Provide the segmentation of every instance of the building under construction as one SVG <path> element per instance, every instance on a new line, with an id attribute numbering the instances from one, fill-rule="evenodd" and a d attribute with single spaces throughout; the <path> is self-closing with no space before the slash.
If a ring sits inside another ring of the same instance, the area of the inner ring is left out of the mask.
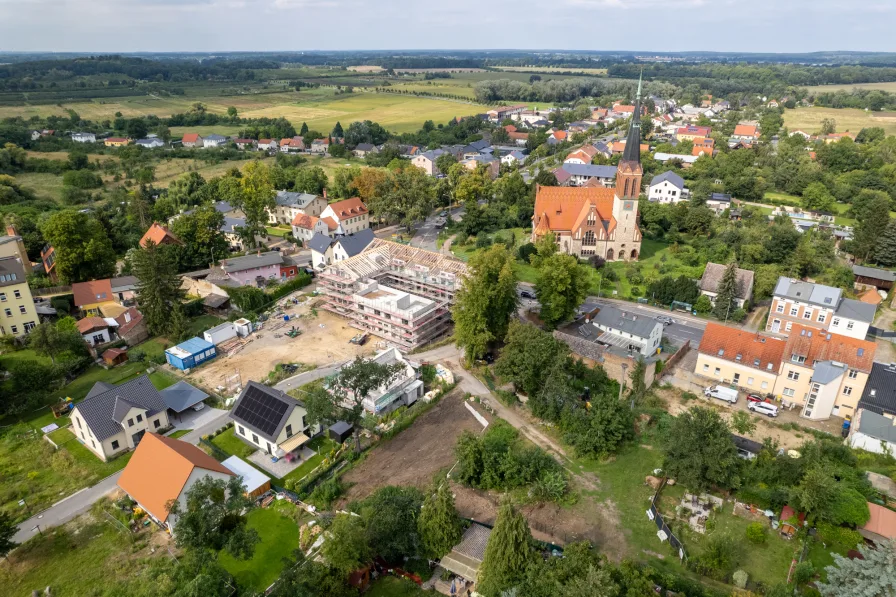
<path id="1" fill-rule="evenodd" d="M 378 239 L 374 239 L 364 252 L 328 267 L 319 274 L 320 289 L 326 299 L 323 308 L 349 318 L 352 326 L 380 337 L 404 351 L 411 350 L 445 336 L 452 328 L 450 309 L 462 279 L 467 270 L 465 263 L 455 258 L 438 253 Z"/>

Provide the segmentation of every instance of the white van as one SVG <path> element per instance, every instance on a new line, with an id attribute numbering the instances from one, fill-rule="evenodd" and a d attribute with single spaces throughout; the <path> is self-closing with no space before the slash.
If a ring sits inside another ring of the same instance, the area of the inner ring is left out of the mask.
<path id="1" fill-rule="evenodd" d="M 764 414 L 770 417 L 778 417 L 778 406 L 765 402 L 750 402 L 748 405 L 748 409 L 760 414 Z"/>
<path id="2" fill-rule="evenodd" d="M 738 396 L 738 390 L 733 389 L 722 386 L 709 386 L 704 391 L 704 395 L 708 397 L 713 397 L 733 404 L 737 402 Z"/>

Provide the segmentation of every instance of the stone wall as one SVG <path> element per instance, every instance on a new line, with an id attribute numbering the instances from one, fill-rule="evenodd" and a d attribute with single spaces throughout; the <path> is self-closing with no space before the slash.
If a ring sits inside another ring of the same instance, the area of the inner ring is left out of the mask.
<path id="1" fill-rule="evenodd" d="M 603 367 L 609 377 L 622 384 L 625 376 L 624 384 L 631 386 L 630 378 L 634 363 L 634 359 L 624 356 L 617 355 L 609 351 L 604 347 L 567 333 L 557 330 L 553 334 L 556 339 L 563 342 L 569 346 L 573 353 L 585 359 L 590 365 L 597 364 Z M 656 373 L 656 358 L 651 358 L 645 365 L 644 382 L 646 387 L 650 388 L 655 381 Z M 628 367 L 623 374 L 623 363 Z"/>

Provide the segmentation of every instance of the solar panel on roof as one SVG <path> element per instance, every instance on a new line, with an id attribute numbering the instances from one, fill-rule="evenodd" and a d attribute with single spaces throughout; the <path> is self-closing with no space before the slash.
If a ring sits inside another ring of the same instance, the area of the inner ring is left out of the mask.
<path id="1" fill-rule="evenodd" d="M 258 388 L 250 386 L 234 413 L 234 417 L 241 419 L 249 425 L 270 436 L 274 434 L 283 416 L 288 408 L 287 404 L 267 394 Z"/>

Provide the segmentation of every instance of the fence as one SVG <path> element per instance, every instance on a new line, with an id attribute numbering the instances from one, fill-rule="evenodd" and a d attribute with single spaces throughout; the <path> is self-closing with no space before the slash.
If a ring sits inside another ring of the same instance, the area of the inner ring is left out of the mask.
<path id="1" fill-rule="evenodd" d="M 665 521 L 664 518 L 656 507 L 656 502 L 663 488 L 665 487 L 667 479 L 665 477 L 662 483 L 655 493 L 651 501 L 651 505 L 647 512 L 648 518 L 654 522 L 658 530 L 658 536 L 662 542 L 667 538 L 671 545 L 678 550 L 680 559 L 683 561 L 686 556 L 682 543 L 674 534 Z"/>
<path id="2" fill-rule="evenodd" d="M 71 293 L 73 287 L 69 286 L 57 286 L 53 287 L 50 287 L 32 290 L 32 294 L 35 296 L 47 296 L 65 294 Z"/>
<path id="3" fill-rule="evenodd" d="M 664 362 L 664 370 L 670 370 L 686 355 L 690 348 L 690 340 L 686 340 L 684 344 L 668 359 Z"/>
<path id="4" fill-rule="evenodd" d="M 868 334 L 876 338 L 891 339 L 896 338 L 896 331 L 888 331 L 872 326 L 870 326 L 868 330 Z"/>

